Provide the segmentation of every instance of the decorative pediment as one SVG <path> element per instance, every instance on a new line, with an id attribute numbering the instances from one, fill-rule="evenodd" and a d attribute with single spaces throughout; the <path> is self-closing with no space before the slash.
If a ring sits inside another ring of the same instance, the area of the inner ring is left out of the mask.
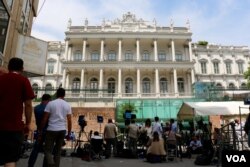
<path id="1" fill-rule="evenodd" d="M 121 21 L 120 19 L 116 19 L 114 22 L 114 24 L 136 24 L 144 22 L 145 21 L 141 19 L 137 19 L 135 15 L 129 12 L 125 14 L 123 14 Z"/>

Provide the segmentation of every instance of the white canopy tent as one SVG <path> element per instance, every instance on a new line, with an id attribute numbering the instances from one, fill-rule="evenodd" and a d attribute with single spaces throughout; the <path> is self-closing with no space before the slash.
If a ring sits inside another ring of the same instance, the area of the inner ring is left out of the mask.
<path id="1" fill-rule="evenodd" d="M 228 101 L 226 102 L 184 102 L 181 107 L 177 115 L 178 119 L 182 120 L 187 119 L 192 119 L 196 116 L 201 116 L 220 115 L 240 115 L 240 114 L 244 115 L 249 113 L 249 105 L 244 105 L 244 102 L 242 101 Z"/>

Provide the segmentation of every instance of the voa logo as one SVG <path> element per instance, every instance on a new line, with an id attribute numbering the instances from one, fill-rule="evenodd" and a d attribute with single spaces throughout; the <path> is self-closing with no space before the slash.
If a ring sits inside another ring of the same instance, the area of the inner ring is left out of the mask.
<path id="1" fill-rule="evenodd" d="M 236 162 L 246 162 L 246 159 L 244 155 L 238 156 L 240 155 L 226 155 L 227 162 L 233 162 L 231 161 Z"/>

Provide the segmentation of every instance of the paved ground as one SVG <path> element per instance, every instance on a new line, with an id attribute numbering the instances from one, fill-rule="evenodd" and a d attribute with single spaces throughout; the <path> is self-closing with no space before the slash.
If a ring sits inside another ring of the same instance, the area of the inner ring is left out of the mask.
<path id="1" fill-rule="evenodd" d="M 63 167 L 149 167 L 153 166 L 162 167 L 188 167 L 197 166 L 195 165 L 194 164 L 194 158 L 188 159 L 184 158 L 181 162 L 178 158 L 177 161 L 172 161 L 154 164 L 148 163 L 147 161 L 146 163 L 144 159 L 133 159 L 117 158 L 113 157 L 109 159 L 96 160 L 90 161 L 91 162 L 81 160 L 80 158 L 74 157 L 69 156 L 69 155 L 71 153 L 68 149 L 67 154 L 68 156 L 64 157 L 62 157 L 60 166 Z M 17 163 L 17 167 L 27 167 L 27 163 L 28 159 L 19 159 L 21 160 Z M 43 154 L 39 154 L 35 167 L 40 167 L 42 166 Z"/>

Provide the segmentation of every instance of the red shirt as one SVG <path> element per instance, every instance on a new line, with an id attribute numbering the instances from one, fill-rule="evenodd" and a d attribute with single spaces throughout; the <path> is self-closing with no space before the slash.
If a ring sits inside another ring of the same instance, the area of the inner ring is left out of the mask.
<path id="1" fill-rule="evenodd" d="M 35 96 L 29 81 L 28 79 L 20 74 L 12 72 L 8 73 L 0 76 L 0 130 L 13 131 L 22 131 L 24 126 L 23 127 L 22 115 L 23 117 L 24 105 L 24 101 L 31 99 L 33 99 Z"/>

